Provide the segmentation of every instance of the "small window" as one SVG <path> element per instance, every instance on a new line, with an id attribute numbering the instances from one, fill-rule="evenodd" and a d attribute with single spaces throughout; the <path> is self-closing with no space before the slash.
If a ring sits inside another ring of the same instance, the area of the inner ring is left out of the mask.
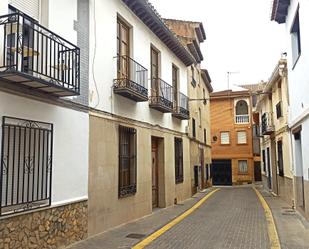
<path id="1" fill-rule="evenodd" d="M 246 131 L 237 131 L 237 143 L 240 144 L 246 144 L 247 142 L 247 135 Z"/>
<path id="2" fill-rule="evenodd" d="M 248 172 L 248 164 L 247 160 L 239 160 L 238 163 L 238 167 L 239 173 L 243 174 L 247 174 Z"/>
<path id="3" fill-rule="evenodd" d="M 136 173 L 137 175 L 136 168 L 136 129 L 122 126 L 119 126 L 119 197 L 123 197 L 135 194 L 136 192 Z"/>
<path id="4" fill-rule="evenodd" d="M 203 101 L 204 99 L 203 104 L 206 105 L 206 95 L 204 87 L 203 89 Z"/>
<path id="5" fill-rule="evenodd" d="M 199 126 L 202 127 L 202 117 L 201 108 L 199 108 Z"/>
<path id="6" fill-rule="evenodd" d="M 192 118 L 192 134 L 193 138 L 196 138 L 196 123 L 194 118 Z"/>
<path id="7" fill-rule="evenodd" d="M 222 145 L 229 144 L 230 144 L 230 136 L 229 132 L 221 132 L 221 143 Z"/>
<path id="8" fill-rule="evenodd" d="M 41 207 L 50 206 L 51 202 L 52 186 L 51 178 L 52 168 L 53 124 L 46 123 L 9 117 L 3 117 L 2 132 L 2 151 L 0 169 L 0 193 L 5 193 L 0 200 L 0 215 L 22 212 Z"/>
<path id="9" fill-rule="evenodd" d="M 183 143 L 181 138 L 175 138 L 175 181 L 176 183 L 180 183 L 183 182 Z"/>
<path id="10" fill-rule="evenodd" d="M 191 78 L 191 83 L 193 87 L 196 87 L 196 82 L 194 72 L 194 68 L 195 67 L 191 66 L 191 74 L 192 80 Z"/>
<path id="11" fill-rule="evenodd" d="M 281 116 L 282 118 L 282 110 L 281 106 L 282 102 L 281 101 L 277 103 L 276 108 L 276 114 L 278 120 Z"/>
<path id="12" fill-rule="evenodd" d="M 293 65 L 295 65 L 301 53 L 301 45 L 300 34 L 299 15 L 299 11 L 297 8 L 297 10 L 292 27 L 291 28 L 291 32 L 290 30 L 291 36 L 292 54 Z"/>
<path id="13" fill-rule="evenodd" d="M 204 142 L 206 145 L 207 141 L 207 132 L 205 128 L 204 130 Z"/>

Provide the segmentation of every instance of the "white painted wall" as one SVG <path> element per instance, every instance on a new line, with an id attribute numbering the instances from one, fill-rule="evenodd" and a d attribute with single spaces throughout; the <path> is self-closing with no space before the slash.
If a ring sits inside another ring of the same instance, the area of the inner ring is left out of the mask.
<path id="1" fill-rule="evenodd" d="M 289 122 L 290 126 L 294 127 L 300 124 L 302 125 L 301 138 L 302 147 L 299 146 L 292 135 L 293 155 L 294 164 L 293 166 L 295 175 L 298 176 L 302 174 L 307 181 L 309 178 L 308 173 L 309 167 L 308 163 L 309 159 L 308 147 L 309 143 L 309 100 L 308 96 L 309 88 L 309 17 L 308 13 L 309 11 L 309 1 L 305 0 L 292 0 L 288 10 L 288 14 L 286 20 L 286 30 L 288 53 L 288 65 L 289 95 L 290 99 L 289 116 Z M 299 13 L 301 45 L 301 54 L 297 63 L 293 66 L 291 39 L 290 31 L 293 23 L 296 11 L 299 5 Z M 297 150 L 302 150 L 302 156 L 303 172 L 299 172 L 301 163 L 297 160 L 296 156 Z"/>
<path id="2" fill-rule="evenodd" d="M 0 117 L 7 116 L 51 123 L 54 125 L 53 142 L 53 160 L 52 183 L 52 204 L 66 203 L 72 200 L 87 198 L 88 194 L 88 147 L 89 125 L 89 119 L 88 114 L 70 109 L 53 105 L 6 93 L 0 91 Z M 1 131 L 0 136 L 1 139 Z"/>
<path id="3" fill-rule="evenodd" d="M 187 68 L 175 55 L 172 51 L 159 40 L 140 20 L 119 0 L 90 0 L 90 14 L 91 18 L 90 23 L 91 30 L 90 45 L 90 61 L 92 61 L 95 54 L 94 66 L 90 62 L 90 72 L 94 72 L 90 77 L 90 105 L 104 111 L 110 112 L 137 120 L 184 132 L 188 121 L 181 121 L 175 118 L 169 113 L 164 114 L 155 110 L 149 108 L 148 102 L 143 102 L 137 103 L 126 98 L 114 94 L 112 89 L 113 81 L 116 77 L 116 62 L 115 58 L 117 50 L 117 13 L 127 21 L 132 26 L 131 57 L 139 63 L 148 69 L 148 78 L 150 78 L 150 45 L 153 44 L 161 53 L 161 78 L 172 85 L 172 62 L 180 69 L 180 91 L 187 95 Z M 150 93 L 150 81 L 148 81 L 149 95 Z"/>
<path id="4" fill-rule="evenodd" d="M 309 26 L 309 1 L 305 0 L 292 0 L 290 6 L 288 10 L 288 15 L 286 21 L 286 28 L 288 55 L 289 84 L 290 104 L 290 122 L 292 122 L 306 110 L 309 106 L 309 100 L 308 96 L 309 88 Z M 301 54 L 298 61 L 293 69 L 292 51 L 290 30 L 294 19 L 298 4 L 299 4 L 300 33 L 301 39 Z"/>

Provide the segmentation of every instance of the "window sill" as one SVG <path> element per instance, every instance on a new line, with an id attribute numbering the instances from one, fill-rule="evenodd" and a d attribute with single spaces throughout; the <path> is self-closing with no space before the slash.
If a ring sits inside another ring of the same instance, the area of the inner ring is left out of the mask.
<path id="1" fill-rule="evenodd" d="M 249 175 L 249 173 L 247 172 L 238 172 L 238 175 Z"/>
<path id="2" fill-rule="evenodd" d="M 228 143 L 230 144 L 219 144 L 222 146 L 230 146 L 232 144 Z"/>

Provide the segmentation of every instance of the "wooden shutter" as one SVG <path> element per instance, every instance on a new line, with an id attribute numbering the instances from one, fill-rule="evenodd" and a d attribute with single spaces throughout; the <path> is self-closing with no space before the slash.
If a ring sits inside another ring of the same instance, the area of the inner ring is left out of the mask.
<path id="1" fill-rule="evenodd" d="M 39 20 L 40 6 L 40 0 L 9 0 L 9 4 L 11 5 L 22 12 L 37 20 Z"/>
<path id="2" fill-rule="evenodd" d="M 221 132 L 221 144 L 229 144 L 230 143 L 229 132 Z"/>
<path id="3" fill-rule="evenodd" d="M 237 140 L 238 144 L 245 144 L 247 143 L 247 139 L 246 135 L 247 135 L 245 131 L 238 131 L 237 134 Z"/>

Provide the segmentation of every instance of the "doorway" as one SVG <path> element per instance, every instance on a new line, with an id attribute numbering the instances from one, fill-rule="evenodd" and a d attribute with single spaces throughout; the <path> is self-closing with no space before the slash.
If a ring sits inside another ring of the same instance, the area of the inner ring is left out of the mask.
<path id="1" fill-rule="evenodd" d="M 255 161 L 254 164 L 254 174 L 255 182 L 257 182 L 262 181 L 261 168 L 261 162 L 259 161 Z"/>
<path id="2" fill-rule="evenodd" d="M 272 188 L 271 179 L 271 172 L 270 157 L 270 149 L 268 146 L 267 151 L 267 168 L 268 184 L 268 188 L 270 189 Z"/>
<path id="3" fill-rule="evenodd" d="M 158 207 L 158 192 L 159 188 L 158 183 L 158 143 L 157 139 L 152 138 L 152 207 L 154 208 Z"/>
<path id="4" fill-rule="evenodd" d="M 164 207 L 166 206 L 165 195 L 164 166 L 164 138 L 153 137 L 151 138 L 152 154 L 151 153 L 152 161 L 152 206 L 153 208 Z"/>
<path id="5" fill-rule="evenodd" d="M 200 155 L 201 171 L 201 189 L 205 189 L 205 176 L 204 169 L 205 171 L 204 162 L 204 150 L 202 149 L 200 149 Z"/>
<path id="6" fill-rule="evenodd" d="M 296 191 L 297 201 L 297 205 L 303 209 L 305 209 L 305 200 L 304 185 L 303 166 L 302 147 L 301 132 L 296 132 L 298 133 L 294 133 L 295 147 L 295 155 L 296 175 Z"/>
<path id="7" fill-rule="evenodd" d="M 232 164 L 231 160 L 213 160 L 212 165 L 212 169 L 213 185 L 232 185 Z"/>

